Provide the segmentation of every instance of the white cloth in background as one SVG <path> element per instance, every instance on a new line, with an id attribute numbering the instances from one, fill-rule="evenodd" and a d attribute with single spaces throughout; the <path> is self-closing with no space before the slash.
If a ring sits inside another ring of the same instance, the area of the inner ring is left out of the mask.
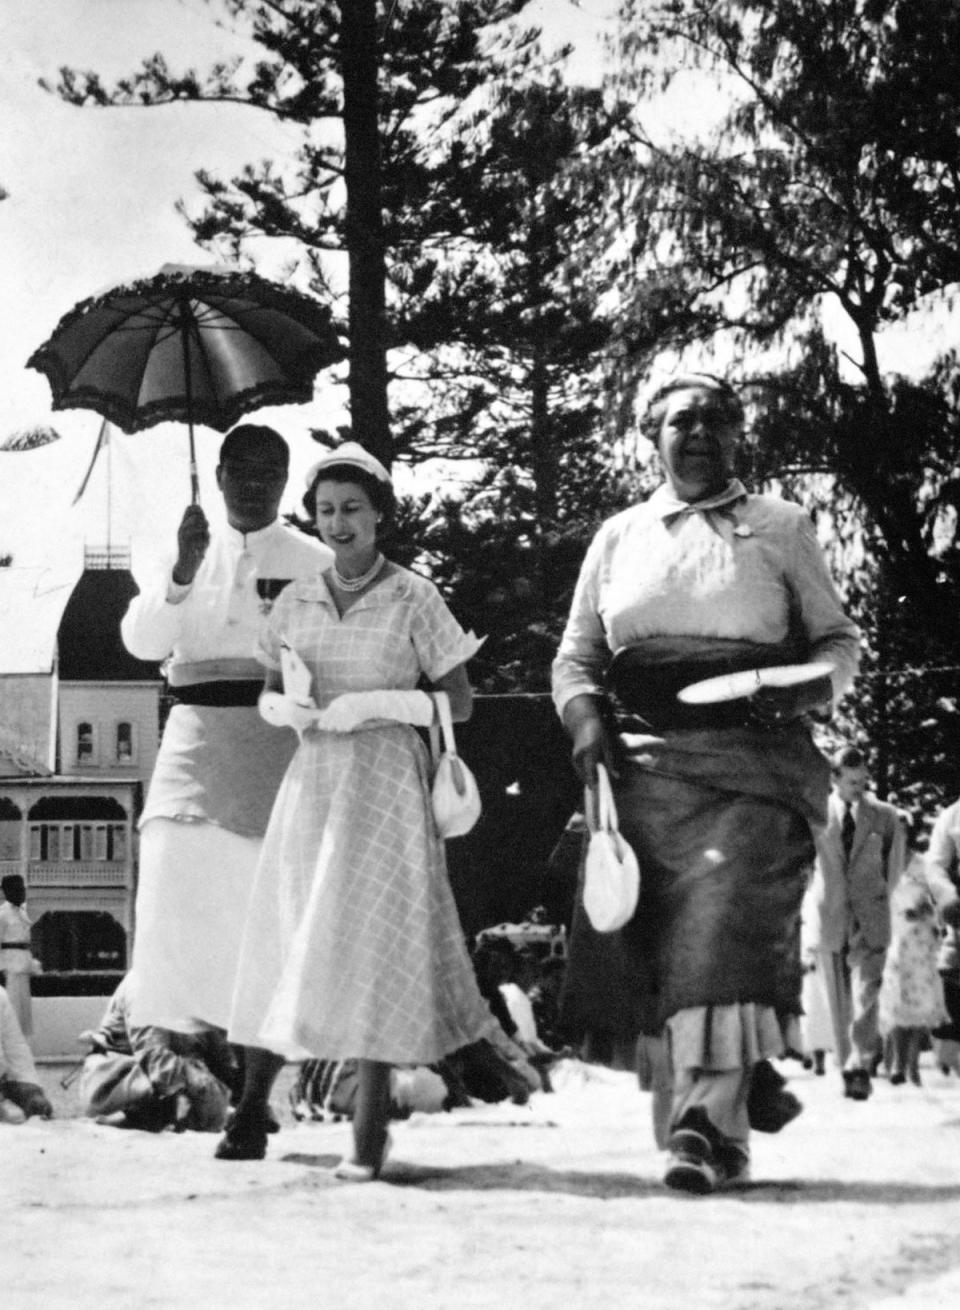
<path id="1" fill-rule="evenodd" d="M 540 1045 L 532 1003 L 529 998 L 519 985 L 515 983 L 500 984 L 500 991 L 503 996 L 511 1017 L 516 1025 L 516 1039 L 528 1043 Z"/>
<path id="2" fill-rule="evenodd" d="M 19 1023 L 13 1006 L 5 989 L 0 986 L 0 1083 L 7 1079 L 13 1082 L 25 1082 L 39 1085 L 39 1080 L 31 1051 Z"/>

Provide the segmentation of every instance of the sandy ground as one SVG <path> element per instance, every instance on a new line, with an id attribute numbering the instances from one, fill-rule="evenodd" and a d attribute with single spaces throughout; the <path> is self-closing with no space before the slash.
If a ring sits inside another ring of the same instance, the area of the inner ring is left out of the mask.
<path id="1" fill-rule="evenodd" d="M 0 1127 L 0 1169 L 3 1175 L 0 1304 L 7 1310 L 77 1310 L 204 1306 L 214 1310 L 335 1306 L 339 1310 L 527 1310 L 531 1307 L 766 1310 L 858 1307 L 867 1310 L 955 1310 L 960 1304 L 960 1079 L 925 1064 L 923 1088 L 894 1087 L 881 1078 L 867 1103 L 844 1100 L 836 1071 L 819 1079 L 792 1063 L 782 1065 L 806 1111 L 779 1136 L 755 1136 L 753 1183 L 727 1193 L 700 1199 L 666 1191 L 659 1180 L 664 1162 L 651 1143 L 648 1102 L 629 1075 L 567 1061 L 560 1070 L 554 1095 L 538 1094 L 528 1107 L 480 1105 L 446 1114 L 418 1115 L 394 1126 L 394 1150 L 383 1182 L 359 1186 L 336 1182 L 328 1172 L 348 1144 L 348 1124 L 294 1124 L 282 1096 L 283 1127 L 263 1163 L 215 1162 L 209 1134 L 141 1134 L 70 1118 Z M 46 1066 L 43 1081 L 57 1093 L 61 1115 L 71 1112 L 56 1084 L 63 1070 Z"/>

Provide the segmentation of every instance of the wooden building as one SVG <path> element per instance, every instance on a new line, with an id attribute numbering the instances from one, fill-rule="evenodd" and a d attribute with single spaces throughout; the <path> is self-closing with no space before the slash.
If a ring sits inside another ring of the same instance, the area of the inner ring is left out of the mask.
<path id="1" fill-rule="evenodd" d="M 33 924 L 34 953 L 44 968 L 33 984 L 36 1020 L 35 1052 L 40 1055 L 68 1052 L 92 1005 L 95 1016 L 128 965 L 132 943 L 136 869 L 136 823 L 158 748 L 162 683 L 157 666 L 133 659 L 122 646 L 118 624 L 135 590 L 126 550 L 88 548 L 73 575 L 54 577 L 45 569 L 0 569 L 0 614 L 5 638 L 0 643 L 0 873 L 22 873 L 27 887 L 27 909 Z"/>

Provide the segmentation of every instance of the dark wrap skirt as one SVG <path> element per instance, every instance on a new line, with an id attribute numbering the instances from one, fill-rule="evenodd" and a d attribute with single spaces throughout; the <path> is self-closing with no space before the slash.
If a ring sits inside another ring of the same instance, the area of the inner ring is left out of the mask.
<path id="1" fill-rule="evenodd" d="M 563 1013 L 565 1031 L 573 1040 L 595 1030 L 620 1038 L 659 1034 L 670 1015 L 691 1007 L 759 1003 L 786 1015 L 800 1011 L 799 918 L 806 870 L 814 858 L 811 826 L 825 823 L 830 766 L 813 744 L 807 723 L 798 720 L 772 731 L 748 725 L 664 727 L 655 732 L 621 732 L 620 778 L 613 783 L 622 834 L 635 849 L 641 869 L 641 892 L 636 915 L 620 933 L 600 935 L 593 931 L 578 899 L 574 914 Z M 747 668 L 758 662 L 755 647 L 727 642 L 727 656 Z M 684 662 L 696 661 L 689 639 L 681 644 Z M 771 647 L 765 647 L 763 663 L 776 663 Z M 717 670 L 708 660 L 706 677 Z"/>

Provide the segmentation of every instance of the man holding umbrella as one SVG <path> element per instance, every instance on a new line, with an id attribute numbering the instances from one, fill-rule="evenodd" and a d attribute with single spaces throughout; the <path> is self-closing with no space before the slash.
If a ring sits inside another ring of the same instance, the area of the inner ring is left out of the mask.
<path id="1" fill-rule="evenodd" d="M 297 743 L 295 734 L 278 732 L 261 719 L 256 708 L 263 672 L 253 653 L 260 622 L 279 590 L 291 579 L 316 575 L 332 557 L 326 548 L 278 523 L 278 509 L 288 476 L 289 452 L 285 440 L 270 427 L 241 423 L 222 442 L 216 476 L 226 511 L 226 526 L 213 532 L 200 505 L 188 505 L 179 527 L 176 548 L 132 601 L 120 627 L 126 647 L 139 659 L 163 661 L 174 706 L 168 718 L 142 817 L 134 960 L 138 984 L 131 999 L 131 1018 L 136 1026 L 156 1025 L 187 1032 L 209 1027 L 226 1028 L 249 889 L 274 796 Z"/>

